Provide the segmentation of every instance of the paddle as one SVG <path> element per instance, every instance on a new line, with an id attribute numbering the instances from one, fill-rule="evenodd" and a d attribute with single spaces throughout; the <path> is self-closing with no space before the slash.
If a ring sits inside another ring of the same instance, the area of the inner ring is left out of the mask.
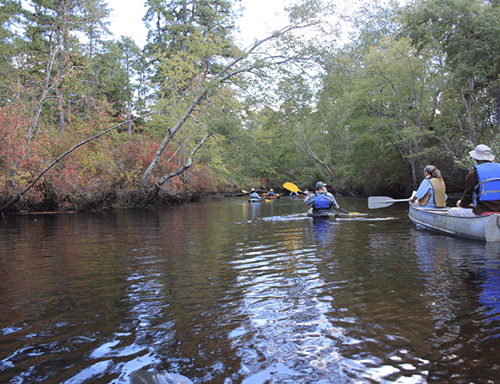
<path id="1" fill-rule="evenodd" d="M 339 210 L 347 214 L 352 215 L 360 215 L 360 213 L 358 212 L 350 212 L 344 209 L 339 207 L 338 210 Z"/>
<path id="2" fill-rule="evenodd" d="M 304 192 L 303 192 L 294 184 L 289 182 L 285 182 L 283 185 L 284 188 L 292 192 L 297 192 L 297 193 L 301 192 L 302 193 L 306 193 Z M 352 215 L 358 215 L 361 213 L 357 212 L 350 212 L 346 210 L 339 207 L 338 209 L 343 212 Z"/>
<path id="3" fill-rule="evenodd" d="M 368 197 L 368 208 L 371 209 L 382 208 L 387 207 L 397 202 L 407 202 L 411 199 L 410 198 L 406 199 L 393 199 L 389 197 L 383 196 L 372 196 Z"/>
<path id="4" fill-rule="evenodd" d="M 284 188 L 292 192 L 301 193 L 306 193 L 302 191 L 294 184 L 289 182 L 285 182 L 283 185 Z"/>

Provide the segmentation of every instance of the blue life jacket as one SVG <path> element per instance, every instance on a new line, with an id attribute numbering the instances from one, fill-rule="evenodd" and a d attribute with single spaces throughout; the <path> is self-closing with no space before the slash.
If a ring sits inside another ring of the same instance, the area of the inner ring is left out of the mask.
<path id="1" fill-rule="evenodd" d="M 315 198 L 314 204 L 313 205 L 314 209 L 329 209 L 330 207 L 330 202 L 326 196 L 322 194 L 318 194 Z"/>
<path id="2" fill-rule="evenodd" d="M 476 206 L 477 200 L 482 201 L 493 201 L 500 200 L 500 164 L 496 163 L 484 163 L 475 166 L 478 176 L 479 182 L 474 191 L 473 196 L 473 200 L 474 206 Z"/>

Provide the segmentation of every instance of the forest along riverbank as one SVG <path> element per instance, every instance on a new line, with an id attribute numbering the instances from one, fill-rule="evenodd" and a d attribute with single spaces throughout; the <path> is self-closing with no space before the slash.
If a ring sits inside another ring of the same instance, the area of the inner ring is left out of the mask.
<path id="1" fill-rule="evenodd" d="M 135 191 L 126 192 L 120 189 L 109 189 L 98 194 L 94 194 L 92 199 L 88 198 L 73 198 L 58 196 L 54 194 L 45 194 L 41 200 L 35 202 L 31 200 L 21 200 L 4 213 L 6 214 L 65 213 L 83 212 L 87 211 L 94 212 L 118 209 L 138 208 L 133 203 Z M 147 205 L 151 207 L 156 206 L 156 207 L 198 202 L 203 198 L 231 198 L 248 196 L 248 194 L 239 190 L 223 191 L 225 192 L 214 191 L 199 193 L 190 192 L 173 194 L 166 191 L 160 191 L 156 197 Z M 340 196 L 359 197 L 353 192 L 344 191 L 335 195 Z M 279 196 L 285 196 L 289 195 L 289 191 L 285 189 L 275 188 Z M 261 193 L 266 193 L 263 189 Z"/>

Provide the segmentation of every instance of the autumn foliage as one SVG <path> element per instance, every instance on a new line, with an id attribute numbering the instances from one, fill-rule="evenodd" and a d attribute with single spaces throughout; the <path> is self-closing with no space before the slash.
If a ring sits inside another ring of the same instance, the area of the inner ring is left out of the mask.
<path id="1" fill-rule="evenodd" d="M 17 211 L 40 211 L 96 209 L 123 207 L 130 206 L 139 185 L 139 179 L 151 161 L 159 144 L 157 139 L 145 133 L 130 135 L 116 131 L 112 132 L 77 149 L 58 163 L 37 182 L 10 210 Z M 104 119 L 97 124 L 91 124 L 77 116 L 73 116 L 73 124 L 60 134 L 54 127 L 48 127 L 42 124 L 28 146 L 25 145 L 26 133 L 30 123 L 30 118 L 23 110 L 13 104 L 0 107 L 0 197 L 4 196 L 12 180 L 13 186 L 13 194 L 19 193 L 49 164 L 68 149 L 99 131 L 103 131 L 117 122 Z M 175 178 L 165 185 L 159 198 L 163 202 L 189 197 L 211 190 L 216 183 L 208 168 L 201 166 L 191 168 L 185 175 Z M 172 151 L 169 156 L 164 156 L 152 175 L 151 182 L 178 167 L 180 156 Z"/>

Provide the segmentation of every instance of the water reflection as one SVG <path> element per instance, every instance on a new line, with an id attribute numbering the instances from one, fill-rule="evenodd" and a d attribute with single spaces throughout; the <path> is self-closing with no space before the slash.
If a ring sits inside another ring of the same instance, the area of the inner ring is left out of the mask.
<path id="1" fill-rule="evenodd" d="M 500 343 L 496 342 L 500 333 L 499 303 L 500 297 L 499 283 L 500 269 L 500 244 L 468 241 L 417 230 L 413 233 L 419 262 L 428 277 L 427 289 L 428 301 L 434 324 L 433 344 L 429 354 L 429 360 L 433 361 L 429 368 L 429 377 L 441 377 L 445 371 L 450 376 L 459 376 L 472 377 L 479 382 L 484 381 L 499 373 L 500 368 L 495 357 L 500 351 Z M 474 365 L 464 364 L 464 361 L 472 356 L 476 359 Z"/>
<path id="2" fill-rule="evenodd" d="M 8 218 L 0 230 L 0 381 L 15 383 L 42 382 L 73 383 L 128 383 L 130 373 L 140 370 L 178 373 L 197 383 L 357 383 L 494 382 L 499 375 L 499 265 L 500 245 L 471 242 L 413 229 L 403 210 L 393 209 L 355 219 L 315 220 L 306 216 L 302 201 L 282 199 L 269 203 L 250 204 L 242 198 L 146 211 L 111 212 L 99 214 Z M 363 212 L 362 203 L 352 199 L 340 205 Z"/>
<path id="3" fill-rule="evenodd" d="M 330 227 L 328 222 L 318 223 L 307 220 L 305 228 L 290 227 L 290 222 L 272 220 L 274 235 L 277 238 L 273 247 L 263 247 L 252 239 L 242 245 L 239 258 L 232 263 L 239 276 L 239 288 L 245 293 L 240 309 L 246 318 L 230 335 L 234 349 L 239 351 L 243 362 L 240 371 L 241 376 L 250 375 L 243 383 L 262 383 L 271 382 L 290 383 L 326 380 L 341 383 L 347 380 L 341 372 L 339 364 L 340 358 L 336 350 L 335 340 L 331 337 L 342 332 L 329 321 L 328 315 L 332 298 L 328 296 L 322 297 L 321 293 L 326 286 L 316 265 L 322 261 L 314 243 L 304 248 L 303 234 L 308 235 L 306 227 L 310 227 L 321 244 L 328 239 Z M 257 238 L 261 237 L 261 232 L 251 232 Z"/>
<path id="4" fill-rule="evenodd" d="M 244 219 L 245 220 L 249 220 L 259 216 L 260 210 L 263 203 L 261 202 L 257 202 L 253 203 L 247 202 L 249 203 L 245 203 L 241 204 L 242 210 L 242 215 Z"/>
<path id="5" fill-rule="evenodd" d="M 334 221 L 328 218 L 323 218 L 320 217 L 316 218 L 312 218 L 312 221 L 316 238 L 317 245 L 323 246 L 327 245 L 330 241 L 334 241 L 334 235 L 337 228 L 340 224 L 338 221 Z"/>

